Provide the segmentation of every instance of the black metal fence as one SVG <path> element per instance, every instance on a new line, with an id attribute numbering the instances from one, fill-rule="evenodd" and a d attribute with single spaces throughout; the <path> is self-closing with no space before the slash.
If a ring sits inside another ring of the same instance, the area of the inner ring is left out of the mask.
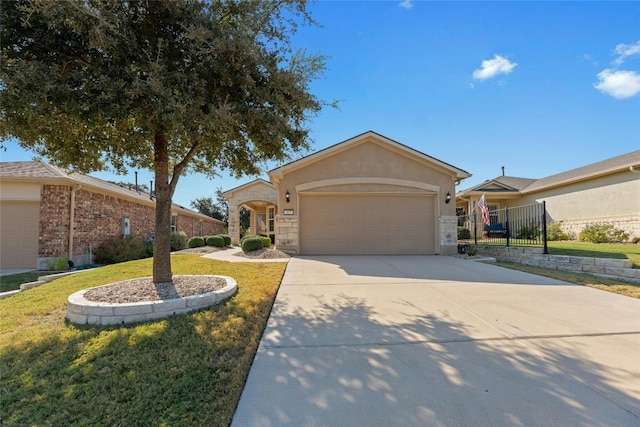
<path id="1" fill-rule="evenodd" d="M 460 244 L 485 244 L 505 246 L 542 246 L 544 254 L 548 253 L 547 246 L 546 211 L 546 203 L 535 204 L 489 211 L 489 224 L 483 223 L 482 214 L 478 209 L 470 215 L 458 216 L 458 239 Z"/>

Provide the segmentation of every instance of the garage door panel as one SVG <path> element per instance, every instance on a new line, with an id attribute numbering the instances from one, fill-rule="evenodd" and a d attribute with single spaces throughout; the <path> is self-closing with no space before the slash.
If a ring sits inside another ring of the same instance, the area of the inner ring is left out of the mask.
<path id="1" fill-rule="evenodd" d="M 0 205 L 0 234 L 2 238 L 0 240 L 0 249 L 1 253 L 0 264 L 0 268 L 37 268 L 39 224 L 39 203 L 35 202 L 2 202 Z"/>
<path id="2" fill-rule="evenodd" d="M 435 196 L 399 195 L 365 195 L 359 194 L 333 195 L 301 195 L 300 202 L 300 249 L 302 254 L 435 254 Z"/>

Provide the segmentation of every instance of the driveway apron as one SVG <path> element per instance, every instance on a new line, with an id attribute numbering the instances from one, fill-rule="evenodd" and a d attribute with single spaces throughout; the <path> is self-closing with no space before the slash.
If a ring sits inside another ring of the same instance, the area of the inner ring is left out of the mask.
<path id="1" fill-rule="evenodd" d="M 431 256 L 327 256 L 291 258 L 231 426 L 640 426 L 640 300 L 546 278 L 453 257 Z"/>

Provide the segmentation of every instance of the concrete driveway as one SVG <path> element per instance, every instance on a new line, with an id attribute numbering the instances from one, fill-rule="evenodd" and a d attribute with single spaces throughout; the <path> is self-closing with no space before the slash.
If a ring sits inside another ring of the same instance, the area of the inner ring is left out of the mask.
<path id="1" fill-rule="evenodd" d="M 236 427 L 255 426 L 640 426 L 640 300 L 462 259 L 437 256 L 331 256 L 291 258 L 232 424 Z"/>

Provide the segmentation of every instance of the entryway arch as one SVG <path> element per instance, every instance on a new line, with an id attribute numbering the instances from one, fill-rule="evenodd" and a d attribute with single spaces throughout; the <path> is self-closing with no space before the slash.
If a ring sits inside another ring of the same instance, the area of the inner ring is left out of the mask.
<path id="1" fill-rule="evenodd" d="M 244 207 L 250 211 L 250 232 L 253 234 L 271 234 L 275 232 L 275 217 L 277 214 L 277 190 L 273 184 L 262 179 L 258 179 L 249 183 L 225 192 L 221 194 L 228 202 L 228 215 L 229 227 L 228 232 L 234 245 L 238 245 L 240 240 L 240 207 Z"/>

